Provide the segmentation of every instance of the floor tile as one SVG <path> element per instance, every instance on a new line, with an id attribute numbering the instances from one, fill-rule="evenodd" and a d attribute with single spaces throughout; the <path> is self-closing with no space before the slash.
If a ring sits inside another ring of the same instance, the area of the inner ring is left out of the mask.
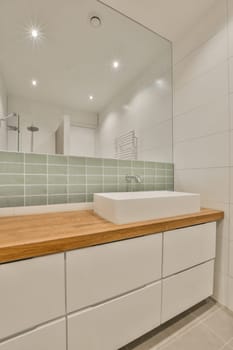
<path id="1" fill-rule="evenodd" d="M 215 350 L 219 350 L 224 344 L 224 342 L 222 341 L 209 330 L 208 328 L 201 324 L 200 324 L 195 327 L 189 330 L 189 331 L 179 338 L 173 343 L 161 347 L 161 350 Z"/>
<path id="2" fill-rule="evenodd" d="M 222 308 L 205 320 L 204 322 L 216 335 L 220 337 L 226 342 L 233 338 L 233 313 L 223 308 Z"/>
<path id="3" fill-rule="evenodd" d="M 221 307 L 216 301 L 211 298 L 210 298 L 206 300 L 197 305 L 190 309 L 190 311 L 194 318 L 199 321 L 203 320 L 207 318 L 214 312 L 215 312 L 221 308 Z"/>

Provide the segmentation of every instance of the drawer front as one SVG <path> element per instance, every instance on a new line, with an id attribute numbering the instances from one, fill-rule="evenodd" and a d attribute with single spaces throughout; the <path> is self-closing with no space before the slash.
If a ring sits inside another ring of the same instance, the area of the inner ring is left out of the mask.
<path id="1" fill-rule="evenodd" d="M 126 240 L 98 246 L 81 249 L 67 253 L 67 304 L 68 312 L 75 311 L 80 309 L 120 295 L 155 281 L 161 279 L 162 249 L 162 234 L 153 234 L 155 235 L 146 236 L 134 239 Z"/>
<path id="2" fill-rule="evenodd" d="M 156 283 L 103 304 L 72 315 L 68 317 L 68 346 L 69 350 L 75 350 L 79 349 L 86 350 L 116 350 L 156 327 L 160 324 L 161 304 L 161 282 Z"/>
<path id="3" fill-rule="evenodd" d="M 7 341 L 0 344 L 0 350 L 50 350 L 66 350 L 66 326 L 65 319 L 54 322 L 45 326 L 36 329 L 32 331 L 19 336 Z"/>
<path id="4" fill-rule="evenodd" d="M 196 304 L 205 299 L 213 294 L 214 266 L 214 261 L 210 261 L 186 271 L 173 276 L 167 278 L 163 280 L 162 311 L 162 323 L 163 323 L 186 310 Z"/>
<path id="5" fill-rule="evenodd" d="M 33 327 L 39 324 L 64 315 L 65 311 L 64 273 L 64 253 L 55 255 L 21 261 L 7 264 L 0 265 L 0 319 L 0 339 L 7 337 L 11 335 Z"/>
<path id="6" fill-rule="evenodd" d="M 164 234 L 163 276 L 164 277 L 168 276 L 194 266 L 204 262 L 215 258 L 216 250 L 216 224 L 215 222 L 209 223 L 166 232 Z"/>

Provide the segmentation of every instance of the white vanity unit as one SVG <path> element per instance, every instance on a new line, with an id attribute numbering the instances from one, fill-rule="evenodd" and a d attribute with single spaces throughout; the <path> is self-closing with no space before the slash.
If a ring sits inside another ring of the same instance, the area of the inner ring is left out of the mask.
<path id="1" fill-rule="evenodd" d="M 73 250 L 62 253 L 2 264 L 0 266 L 0 350 L 40 350 L 44 349 L 69 350 L 116 350 L 153 329 L 213 294 L 214 265 L 216 237 L 216 222 L 210 222 L 202 224 L 100 245 Z"/>

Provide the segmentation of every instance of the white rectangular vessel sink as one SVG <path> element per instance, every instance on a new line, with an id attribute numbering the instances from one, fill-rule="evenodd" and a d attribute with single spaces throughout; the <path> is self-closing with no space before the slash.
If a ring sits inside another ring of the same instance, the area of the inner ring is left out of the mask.
<path id="1" fill-rule="evenodd" d="M 148 191 L 146 192 L 99 193 L 94 195 L 94 211 L 103 218 L 116 224 L 122 224 L 157 219 L 167 217 L 182 215 L 198 212 L 200 211 L 200 195 L 198 194 L 167 191 Z"/>

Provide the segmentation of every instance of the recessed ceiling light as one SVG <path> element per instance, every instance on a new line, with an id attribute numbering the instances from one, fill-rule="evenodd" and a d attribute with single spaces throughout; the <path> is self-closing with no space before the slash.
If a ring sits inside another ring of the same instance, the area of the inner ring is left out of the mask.
<path id="1" fill-rule="evenodd" d="M 119 66 L 119 62 L 118 61 L 114 61 L 113 64 L 113 66 L 116 70 Z"/>
<path id="2" fill-rule="evenodd" d="M 95 99 L 94 98 L 93 95 L 90 95 L 89 98 L 91 100 Z"/>
<path id="3" fill-rule="evenodd" d="M 31 34 L 32 38 L 36 39 L 37 37 L 38 39 L 39 34 L 39 30 L 35 28 L 32 28 L 31 30 Z"/>
<path id="4" fill-rule="evenodd" d="M 37 80 L 32 80 L 32 84 L 33 86 L 37 86 Z"/>

